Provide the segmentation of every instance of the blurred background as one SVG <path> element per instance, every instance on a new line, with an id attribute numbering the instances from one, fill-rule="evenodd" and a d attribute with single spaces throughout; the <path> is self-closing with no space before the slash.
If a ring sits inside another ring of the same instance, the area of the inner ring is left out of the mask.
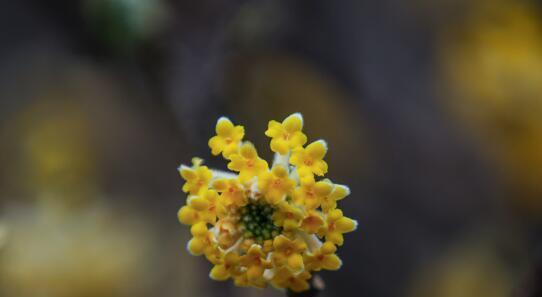
<path id="1" fill-rule="evenodd" d="M 177 1 L 173 0 L 3 0 L 0 7 L 0 296 L 26 297 L 259 296 L 284 296 L 280 291 L 239 288 L 207 279 L 210 265 L 205 259 L 190 256 L 185 249 L 190 230 L 178 223 L 176 213 L 185 200 L 176 167 L 198 155 L 214 168 L 225 168 L 225 162 L 210 155 L 207 143 L 221 114 L 246 127 L 248 137 L 269 161 L 268 139 L 263 135 L 269 119 L 281 119 L 293 112 L 303 112 L 309 139 L 325 138 L 329 144 L 330 179 L 350 186 L 353 194 L 341 203 L 346 215 L 359 220 L 359 230 L 346 236 L 346 244 L 338 251 L 345 264 L 339 272 L 322 273 L 328 287 L 321 296 L 421 297 L 542 296 L 542 227 L 542 2 L 523 0 L 308 1 L 234 0 Z"/>

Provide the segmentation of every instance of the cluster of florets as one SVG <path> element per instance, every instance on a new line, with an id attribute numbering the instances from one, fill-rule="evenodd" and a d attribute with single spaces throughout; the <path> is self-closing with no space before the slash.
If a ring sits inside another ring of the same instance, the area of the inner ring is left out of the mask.
<path id="1" fill-rule="evenodd" d="M 178 212 L 179 222 L 191 226 L 192 237 L 187 246 L 189 252 L 195 255 L 204 255 L 214 266 L 209 274 L 211 278 L 217 280 L 233 279 L 237 286 L 266 287 L 269 283 L 278 288 L 285 288 L 295 291 L 302 291 L 309 288 L 308 281 L 314 271 L 339 269 L 343 263 L 336 254 L 337 247 L 343 244 L 343 234 L 356 230 L 357 222 L 345 216 L 336 203 L 350 194 L 348 186 L 335 184 L 328 179 L 316 180 L 327 174 L 328 166 L 324 159 L 328 147 L 322 139 L 306 145 L 308 137 L 302 132 L 303 118 L 297 113 L 291 115 L 281 122 L 270 121 L 265 135 L 271 138 L 270 146 L 275 155 L 271 169 L 265 160 L 261 159 L 252 143 L 243 140 L 245 128 L 234 124 L 223 116 L 216 124 L 216 134 L 208 141 L 213 155 L 221 154 L 228 162 L 227 168 L 237 173 L 212 170 L 202 164 L 202 159 L 194 158 L 190 167 L 181 165 L 179 171 L 184 180 L 183 191 L 188 193 L 187 203 Z"/>

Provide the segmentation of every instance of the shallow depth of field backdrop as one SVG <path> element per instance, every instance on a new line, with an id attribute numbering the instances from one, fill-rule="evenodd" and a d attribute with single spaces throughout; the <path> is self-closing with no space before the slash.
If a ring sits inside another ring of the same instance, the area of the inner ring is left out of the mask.
<path id="1" fill-rule="evenodd" d="M 209 262 L 189 255 L 185 248 L 190 229 L 178 223 L 176 213 L 185 200 L 176 166 L 199 155 L 212 167 L 226 168 L 221 159 L 212 157 L 206 144 L 221 114 L 246 127 L 248 137 L 268 160 L 271 156 L 264 133 L 269 119 L 281 119 L 293 112 L 304 113 L 306 131 L 312 139 L 323 138 L 329 142 L 329 178 L 351 186 L 352 194 L 341 203 L 346 215 L 358 219 L 359 230 L 346 236 L 346 243 L 338 253 L 345 263 L 340 271 L 321 274 L 328 285 L 321 296 L 416 297 L 483 297 L 530 296 L 542 259 L 542 3 L 524 0 L 307 1 L 235 0 L 176 1 L 172 0 L 2 0 L 0 8 L 0 297 L 284 296 L 280 291 L 237 288 L 230 282 L 222 283 L 208 279 Z"/>

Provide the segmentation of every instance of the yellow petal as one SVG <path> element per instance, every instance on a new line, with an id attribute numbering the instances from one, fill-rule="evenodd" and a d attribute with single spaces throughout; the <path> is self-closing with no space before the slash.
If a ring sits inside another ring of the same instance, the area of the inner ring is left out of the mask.
<path id="1" fill-rule="evenodd" d="M 234 252 L 229 252 L 231 253 L 227 253 L 224 257 L 224 261 L 226 264 L 233 265 L 237 264 L 239 261 L 239 256 L 238 254 Z"/>
<path id="2" fill-rule="evenodd" d="M 268 165 L 267 161 L 266 161 L 262 159 L 258 159 L 255 164 L 255 166 L 254 166 L 256 171 L 259 172 L 263 171 L 268 169 Z"/>
<path id="3" fill-rule="evenodd" d="M 228 187 L 228 180 L 226 179 L 217 179 L 212 183 L 212 187 L 216 190 L 220 192 L 221 192 L 225 191 Z"/>
<path id="4" fill-rule="evenodd" d="M 290 157 L 289 162 L 293 165 L 298 166 L 302 163 L 301 162 L 302 149 L 294 149 L 291 156 Z"/>
<path id="5" fill-rule="evenodd" d="M 308 233 L 314 234 L 314 233 L 318 232 L 318 231 L 323 224 L 323 220 L 320 216 L 313 214 L 304 219 L 302 224 L 302 228 Z"/>
<path id="6" fill-rule="evenodd" d="M 330 194 L 333 188 L 333 187 L 330 183 L 321 181 L 322 182 L 319 182 L 315 183 L 314 189 L 316 194 L 319 196 L 326 196 Z"/>
<path id="7" fill-rule="evenodd" d="M 205 222 L 200 222 L 193 225 L 192 224 L 191 230 L 191 234 L 196 237 L 199 237 L 207 235 L 207 227 Z"/>
<path id="8" fill-rule="evenodd" d="M 230 274 L 224 265 L 215 265 L 212 269 L 209 275 L 211 279 L 219 281 L 223 281 L 228 279 L 230 276 Z"/>
<path id="9" fill-rule="evenodd" d="M 244 170 L 240 172 L 239 176 L 239 180 L 244 183 L 252 179 L 256 175 L 254 171 L 255 170 Z"/>
<path id="10" fill-rule="evenodd" d="M 343 245 L 344 241 L 344 239 L 343 235 L 339 232 L 328 232 L 330 233 L 326 234 L 326 240 L 327 240 L 335 244 L 340 246 Z"/>
<path id="11" fill-rule="evenodd" d="M 237 143 L 243 139 L 245 132 L 244 127 L 240 125 L 234 127 L 232 135 L 232 139 Z"/>
<path id="12" fill-rule="evenodd" d="M 328 220 L 331 221 L 335 221 L 343 217 L 343 214 L 341 210 L 339 209 L 334 209 L 328 213 Z"/>
<path id="13" fill-rule="evenodd" d="M 287 153 L 289 149 L 289 142 L 281 138 L 273 138 L 270 143 L 270 147 L 272 151 L 283 155 Z"/>
<path id="14" fill-rule="evenodd" d="M 309 289 L 309 285 L 307 282 L 307 281 L 299 279 L 295 279 L 293 283 L 291 283 L 290 288 L 292 291 L 296 292 L 300 292 L 305 291 Z"/>
<path id="15" fill-rule="evenodd" d="M 188 181 L 197 178 L 197 176 L 194 170 L 184 165 L 181 165 L 181 166 L 179 169 L 180 174 L 182 178 Z"/>
<path id="16" fill-rule="evenodd" d="M 207 246 L 205 242 L 199 238 L 193 237 L 188 243 L 187 248 L 190 253 L 194 255 L 198 256 L 203 254 L 205 249 Z"/>
<path id="17" fill-rule="evenodd" d="M 307 141 L 307 137 L 304 133 L 300 132 L 295 132 L 290 138 L 290 147 L 295 148 L 303 146 Z"/>
<path id="18" fill-rule="evenodd" d="M 297 239 L 293 241 L 293 245 L 294 245 L 296 251 L 301 252 L 305 251 L 307 249 L 307 245 L 306 244 L 303 240 Z"/>
<path id="19" fill-rule="evenodd" d="M 299 113 L 294 113 L 286 118 L 283 122 L 283 126 L 287 132 L 292 133 L 301 130 L 303 125 L 303 118 L 301 114 Z"/>
<path id="20" fill-rule="evenodd" d="M 197 168 L 196 171 L 199 177 L 203 180 L 208 182 L 212 177 L 212 171 L 206 166 L 201 166 Z"/>
<path id="21" fill-rule="evenodd" d="M 242 274 L 242 275 L 234 277 L 234 282 L 235 286 L 241 287 L 245 287 L 249 286 L 249 282 L 246 276 L 246 274 Z"/>
<path id="22" fill-rule="evenodd" d="M 327 241 L 321 246 L 320 250 L 322 254 L 330 254 L 335 253 L 337 249 L 335 245 L 331 242 Z"/>
<path id="23" fill-rule="evenodd" d="M 284 236 L 284 235 L 280 235 L 276 237 L 275 238 L 273 242 L 273 246 L 275 249 L 276 250 L 281 250 L 291 246 L 291 240 Z"/>
<path id="24" fill-rule="evenodd" d="M 304 265 L 303 264 L 303 257 L 298 253 L 294 253 L 288 257 L 287 264 L 289 268 L 290 269 L 295 272 L 297 272 L 303 269 Z"/>
<path id="25" fill-rule="evenodd" d="M 336 184 L 334 189 L 331 195 L 334 200 L 340 200 L 346 197 L 350 194 L 350 188 L 344 185 L 340 185 Z"/>
<path id="26" fill-rule="evenodd" d="M 285 178 L 289 175 L 288 174 L 286 170 L 283 166 L 277 166 L 273 167 L 272 171 L 275 176 L 279 178 Z"/>
<path id="27" fill-rule="evenodd" d="M 202 159 L 198 157 L 193 157 L 191 160 L 191 162 L 194 168 L 201 166 L 203 163 L 203 159 Z"/>
<path id="28" fill-rule="evenodd" d="M 199 196 L 190 196 L 188 200 L 188 204 L 196 210 L 201 211 L 206 210 L 209 206 L 209 204 L 208 200 L 203 197 Z"/>
<path id="29" fill-rule="evenodd" d="M 326 162 L 322 160 L 316 160 L 312 166 L 311 165 L 311 169 L 316 175 L 320 176 L 323 176 L 328 170 L 328 166 Z"/>
<path id="30" fill-rule="evenodd" d="M 283 224 L 283 228 L 287 231 L 291 231 L 296 229 L 299 225 L 299 222 L 295 221 L 297 220 L 289 219 L 285 219 Z"/>
<path id="31" fill-rule="evenodd" d="M 253 265 L 249 267 L 247 271 L 247 277 L 250 281 L 254 281 L 262 277 L 264 270 L 262 266 L 258 265 Z"/>
<path id="32" fill-rule="evenodd" d="M 256 244 L 252 244 L 247 253 L 249 255 L 252 257 L 256 257 L 263 258 L 265 257 L 265 255 L 262 251 L 261 246 Z"/>
<path id="33" fill-rule="evenodd" d="M 240 171 L 244 168 L 246 163 L 245 162 L 244 158 L 240 155 L 238 154 L 234 154 L 230 156 L 230 161 L 227 166 L 229 168 L 228 169 L 239 172 Z"/>
<path id="34" fill-rule="evenodd" d="M 222 117 L 218 119 L 216 126 L 216 134 L 219 135 L 224 136 L 228 136 L 234 131 L 232 131 L 234 127 L 232 122 L 227 118 L 226 117 Z"/>
<path id="35" fill-rule="evenodd" d="M 226 144 L 223 138 L 219 136 L 214 136 L 209 140 L 208 144 L 211 149 L 212 154 L 216 156 L 217 155 L 223 150 Z"/>
<path id="36" fill-rule="evenodd" d="M 178 212 L 178 218 L 180 222 L 187 225 L 191 225 L 195 223 L 196 223 L 199 218 L 197 211 L 196 211 L 192 208 L 188 206 L 183 206 Z"/>
<path id="37" fill-rule="evenodd" d="M 214 190 L 208 190 L 204 192 L 204 197 L 210 202 L 216 201 L 216 200 L 218 197 L 218 193 Z"/>
<path id="38" fill-rule="evenodd" d="M 300 179 L 300 183 L 303 185 L 315 184 L 315 179 L 313 174 L 311 170 L 306 167 L 302 167 L 297 170 Z"/>
<path id="39" fill-rule="evenodd" d="M 342 266 L 342 262 L 338 256 L 334 254 L 329 254 L 331 255 L 327 255 L 324 257 L 322 265 L 324 269 L 329 270 L 337 270 Z"/>
<path id="40" fill-rule="evenodd" d="M 249 142 L 245 142 L 241 147 L 239 152 L 241 156 L 247 159 L 255 159 L 257 156 L 257 152 L 253 144 Z"/>
<path id="41" fill-rule="evenodd" d="M 342 217 L 335 222 L 336 229 L 341 232 L 344 233 L 354 231 L 357 227 L 357 221 L 354 220 L 346 217 Z"/>
<path id="42" fill-rule="evenodd" d="M 276 121 L 272 120 L 268 122 L 268 128 L 265 132 L 265 135 L 269 137 L 276 137 L 280 135 L 282 128 L 282 124 Z"/>
<path id="43" fill-rule="evenodd" d="M 327 151 L 327 146 L 326 142 L 322 140 L 318 140 L 310 144 L 305 148 L 306 152 L 310 157 L 314 159 L 319 160 L 323 159 Z"/>
<path id="44" fill-rule="evenodd" d="M 233 142 L 231 143 L 226 145 L 223 150 L 223 156 L 227 159 L 229 159 L 231 155 L 239 153 L 238 152 L 238 144 L 237 142 Z"/>
<path id="45" fill-rule="evenodd" d="M 275 252 L 272 253 L 272 260 L 275 265 L 275 267 L 281 267 L 285 265 L 287 261 L 287 258 L 285 254 L 284 253 L 275 251 Z"/>

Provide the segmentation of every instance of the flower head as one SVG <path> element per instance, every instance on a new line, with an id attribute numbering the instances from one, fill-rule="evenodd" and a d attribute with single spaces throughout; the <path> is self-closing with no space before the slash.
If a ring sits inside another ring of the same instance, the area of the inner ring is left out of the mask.
<path id="1" fill-rule="evenodd" d="M 186 245 L 192 255 L 203 255 L 214 265 L 209 275 L 212 279 L 221 281 L 232 279 L 237 286 L 265 287 L 270 284 L 278 288 L 286 288 L 297 292 L 306 290 L 313 271 L 339 269 L 342 263 L 336 252 L 338 246 L 344 243 L 343 234 L 355 230 L 358 222 L 344 216 L 341 210 L 337 208 L 337 202 L 351 193 L 346 186 L 334 184 L 328 179 L 316 180 L 327 172 L 328 166 L 324 159 L 328 146 L 320 140 L 303 147 L 308 139 L 302 131 L 303 121 L 301 114 L 295 113 L 281 122 L 271 121 L 265 134 L 271 138 L 270 148 L 276 153 L 272 166 L 259 157 L 253 143 L 243 142 L 244 130 L 243 126 L 236 126 L 226 118 L 219 119 L 216 126 L 216 135 L 211 138 L 209 145 L 214 155 L 222 154 L 228 161 L 228 168 L 236 173 L 212 170 L 202 165 L 201 159 L 194 158 L 192 167 L 182 165 L 179 170 L 184 181 L 183 191 L 189 193 L 185 204 L 178 212 L 179 222 L 191 226 L 192 239 Z"/>

